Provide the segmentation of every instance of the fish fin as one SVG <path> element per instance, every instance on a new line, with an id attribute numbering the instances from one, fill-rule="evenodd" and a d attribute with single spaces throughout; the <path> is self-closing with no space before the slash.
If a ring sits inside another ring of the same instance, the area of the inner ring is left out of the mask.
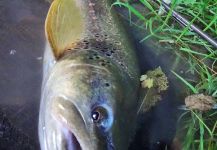
<path id="1" fill-rule="evenodd" d="M 48 13 L 47 16 L 45 24 L 45 30 L 47 38 L 56 59 L 58 59 L 65 50 L 69 48 L 73 48 L 74 45 L 75 47 L 75 42 L 79 39 L 80 39 L 83 33 L 84 29 L 84 22 L 80 7 L 79 6 L 78 2 L 75 1 L 77 0 L 54 0 L 52 3 Z"/>

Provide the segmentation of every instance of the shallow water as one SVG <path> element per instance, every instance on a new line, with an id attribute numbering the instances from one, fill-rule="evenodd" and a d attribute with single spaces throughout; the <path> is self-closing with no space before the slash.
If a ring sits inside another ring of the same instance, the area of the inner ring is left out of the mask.
<path id="1" fill-rule="evenodd" d="M 148 70 L 156 68 L 160 66 L 167 76 L 169 81 L 169 87 L 168 91 L 163 94 L 162 99 L 156 106 L 146 113 L 139 116 L 139 121 L 138 121 L 140 125 L 137 131 L 136 136 L 132 144 L 130 149 L 137 150 L 137 149 L 158 150 L 164 150 L 166 146 L 169 149 L 174 149 L 174 147 L 171 147 L 176 131 L 176 125 L 178 117 L 181 112 L 176 108 L 182 103 L 180 102 L 184 97 L 185 93 L 185 89 L 182 83 L 176 80 L 174 75 L 170 72 L 173 70 L 183 75 L 184 70 L 189 67 L 188 64 L 185 64 L 183 59 L 178 57 L 174 54 L 170 45 L 156 45 L 156 39 L 152 38 L 144 42 L 140 43 L 139 41 L 144 38 L 146 34 L 143 29 L 136 28 L 135 26 L 126 22 L 125 24 L 130 37 L 133 37 L 133 42 L 138 55 L 140 67 L 142 74 L 145 74 Z M 120 9 L 121 18 L 128 18 L 128 11 Z M 138 20 L 132 20 L 135 22 Z M 186 73 L 185 76 L 189 76 Z M 176 62 L 177 60 L 177 66 Z"/>
<path id="2" fill-rule="evenodd" d="M 37 133 L 38 115 L 40 96 L 40 92 L 42 76 L 42 59 L 45 42 L 44 33 L 44 21 L 49 6 L 50 5 L 42 0 L 18 0 L 14 1 L 2 0 L 0 2 L 0 88 L 0 95 L 1 99 L 0 104 L 0 109 L 5 115 L 4 117 L 8 119 L 11 124 L 10 127 L 18 130 L 18 136 L 24 135 L 24 137 L 29 139 L 32 149 L 38 149 L 38 137 Z M 185 92 L 181 83 L 175 80 L 175 78 L 170 72 L 172 68 L 179 73 L 183 73 L 187 64 L 183 63 L 181 66 L 177 67 L 174 62 L 184 62 L 181 58 L 179 59 L 169 51 L 173 47 L 162 45 L 155 45 L 155 40 L 152 39 L 143 43 L 138 42 L 142 37 L 144 33 L 126 23 L 126 27 L 135 46 L 139 57 L 140 68 L 142 73 L 160 66 L 169 78 L 170 84 L 169 90 L 163 95 L 163 100 L 155 107 L 148 112 L 140 116 L 139 123 L 140 125 L 131 149 L 164 149 L 165 145 L 170 145 L 175 134 L 177 117 L 179 113 L 177 107 L 179 104 L 179 99 L 183 98 Z M 127 12 L 121 9 L 121 14 L 126 16 Z M 1 139 L 5 137 L 0 135 L 0 147 L 2 146 Z M 21 146 L 16 149 L 22 149 Z"/>

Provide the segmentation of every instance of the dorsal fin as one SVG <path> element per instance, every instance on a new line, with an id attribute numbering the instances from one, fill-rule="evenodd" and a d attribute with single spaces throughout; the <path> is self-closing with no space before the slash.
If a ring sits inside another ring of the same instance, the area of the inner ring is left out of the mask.
<path id="1" fill-rule="evenodd" d="M 53 52 L 56 59 L 58 59 L 61 54 L 68 48 L 73 48 L 73 43 L 75 43 L 77 39 L 80 39 L 84 31 L 84 20 L 81 12 L 81 8 L 79 6 L 76 2 L 76 0 L 54 0 L 52 3 L 47 16 L 45 25 L 46 35 Z"/>

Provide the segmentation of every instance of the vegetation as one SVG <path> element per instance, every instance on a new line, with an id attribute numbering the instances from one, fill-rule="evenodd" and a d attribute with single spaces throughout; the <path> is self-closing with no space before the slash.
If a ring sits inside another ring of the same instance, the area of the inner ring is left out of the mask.
<path id="1" fill-rule="evenodd" d="M 142 13 L 141 10 L 137 10 L 130 1 L 117 0 L 114 4 L 128 9 L 130 15 L 134 15 L 140 19 L 140 23 L 136 23 L 138 27 L 142 27 L 149 31 L 150 34 L 140 40 L 144 41 L 152 37 L 157 38 L 159 42 L 168 42 L 174 46 L 174 53 L 178 53 L 185 57 L 191 66 L 188 71 L 193 72 L 191 73 L 200 78 L 195 81 L 189 81 L 175 72 L 173 72 L 175 76 L 183 82 L 189 90 L 189 94 L 203 93 L 212 96 L 216 101 L 217 97 L 217 49 L 201 38 L 195 33 L 190 30 L 189 25 L 186 27 L 182 27 L 173 21 L 171 11 L 159 15 L 159 8 L 160 0 L 152 1 L 154 0 L 138 0 L 137 2 L 144 6 L 144 9 L 149 9 L 148 13 Z M 203 150 L 217 150 L 217 111 L 213 110 L 203 112 L 192 110 L 184 112 L 180 117 L 181 121 L 179 131 L 178 136 L 182 136 L 182 148 L 186 150 L 194 150 L 198 149 Z M 173 0 L 171 3 L 171 8 L 178 12 L 190 20 L 190 23 L 196 24 L 201 29 L 213 37 L 217 37 L 217 0 Z M 185 135 L 179 134 L 180 133 L 185 133 Z"/>
<path id="2" fill-rule="evenodd" d="M 161 94 L 166 91 L 167 91 L 168 87 L 168 82 L 167 78 L 165 74 L 160 67 L 157 68 L 153 70 L 149 70 L 145 75 L 142 75 L 140 79 L 141 83 L 141 87 L 147 90 L 144 90 L 145 95 L 141 104 L 137 112 L 137 115 L 141 110 L 141 112 L 145 112 L 148 111 L 158 103 L 162 98 L 161 99 Z"/>

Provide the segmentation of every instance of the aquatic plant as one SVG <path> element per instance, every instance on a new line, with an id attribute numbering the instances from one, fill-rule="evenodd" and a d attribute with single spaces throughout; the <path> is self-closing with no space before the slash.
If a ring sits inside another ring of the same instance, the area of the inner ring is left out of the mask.
<path id="1" fill-rule="evenodd" d="M 201 29 L 213 37 L 217 36 L 217 0 L 172 0 L 170 7 L 172 9 L 167 13 L 162 13 L 162 8 L 159 7 L 161 0 L 145 0 L 131 1 L 133 0 L 123 1 L 117 0 L 113 5 L 124 7 L 128 9 L 130 17 L 133 15 L 140 19 L 140 22 L 133 22 L 131 19 L 130 22 L 135 24 L 139 28 L 143 28 L 149 31 L 149 34 L 140 40 L 142 42 L 152 37 L 157 38 L 159 43 L 170 43 L 174 48 L 174 53 L 178 54 L 186 58 L 187 62 L 191 65 L 187 71 L 198 77 L 195 81 L 190 81 L 177 73 L 172 71 L 176 78 L 184 83 L 189 90 L 188 95 L 202 93 L 206 95 L 212 96 L 216 103 L 217 93 L 217 63 L 216 65 L 217 57 L 217 49 L 200 37 L 190 29 L 190 25 L 183 27 L 172 19 L 172 10 L 175 10 L 190 20 L 190 24 L 196 24 Z M 213 150 L 217 149 L 217 112 L 214 110 L 204 112 L 197 110 L 184 111 L 180 117 L 181 123 L 180 121 L 177 134 L 182 142 L 182 148 L 186 150 L 190 149 L 194 150 L 198 149 L 203 150 Z M 144 6 L 144 10 L 138 10 L 132 3 L 139 3 Z M 161 13 L 158 13 L 160 9 Z"/>
<path id="2" fill-rule="evenodd" d="M 148 71 L 145 75 L 142 75 L 140 79 L 141 83 L 141 87 L 145 90 L 141 91 L 145 93 L 145 95 L 141 104 L 138 110 L 137 114 L 140 112 L 144 112 L 148 111 L 153 107 L 162 99 L 161 94 L 162 96 L 163 92 L 167 90 L 169 85 L 167 78 L 165 74 L 162 70 L 161 67 L 159 67 L 153 70 Z"/>

